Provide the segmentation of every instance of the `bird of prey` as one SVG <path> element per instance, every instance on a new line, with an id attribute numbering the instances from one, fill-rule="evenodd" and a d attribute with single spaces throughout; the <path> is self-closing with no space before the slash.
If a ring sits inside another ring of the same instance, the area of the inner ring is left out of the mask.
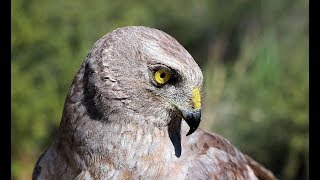
<path id="1" fill-rule="evenodd" d="M 242 153 L 226 139 L 216 134 L 207 132 L 198 128 L 201 117 L 201 100 L 203 77 L 201 70 L 187 50 L 174 38 L 162 31 L 152 28 L 141 26 L 129 26 L 117 29 L 105 35 L 95 43 L 74 78 L 67 96 L 58 133 L 53 143 L 38 160 L 33 171 L 33 179 L 159 179 L 244 179 L 276 179 L 271 172 L 248 156 Z"/>

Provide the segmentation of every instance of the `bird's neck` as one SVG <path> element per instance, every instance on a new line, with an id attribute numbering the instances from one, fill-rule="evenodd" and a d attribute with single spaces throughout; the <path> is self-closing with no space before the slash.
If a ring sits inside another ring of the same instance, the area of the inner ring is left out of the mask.
<path id="1" fill-rule="evenodd" d="M 143 169 L 150 164 L 164 163 L 171 164 L 178 158 L 176 155 L 175 148 L 169 136 L 170 134 L 168 127 L 157 127 L 146 124 L 142 124 L 110 122 L 92 121 L 90 123 L 86 122 L 86 118 L 84 117 L 77 122 L 77 125 L 70 134 L 70 138 L 60 139 L 60 149 L 65 150 L 64 154 L 78 154 L 78 157 L 84 157 L 80 161 L 87 166 L 93 166 L 99 162 L 98 164 L 103 164 L 103 168 L 118 169 Z"/>
<path id="2" fill-rule="evenodd" d="M 118 159 L 119 164 L 127 162 L 128 168 L 132 168 L 137 165 L 136 162 L 145 162 L 152 161 L 155 163 L 161 163 L 170 162 L 176 159 L 174 147 L 169 137 L 168 129 L 164 127 L 152 127 L 144 126 L 141 124 L 116 124 L 116 123 L 109 127 L 110 134 L 107 139 L 106 146 L 106 151 L 114 156 L 114 158 Z"/>

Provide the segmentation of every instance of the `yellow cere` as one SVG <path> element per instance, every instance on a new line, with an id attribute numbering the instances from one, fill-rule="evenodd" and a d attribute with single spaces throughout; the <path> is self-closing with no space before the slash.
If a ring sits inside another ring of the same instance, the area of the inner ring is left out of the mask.
<path id="1" fill-rule="evenodd" d="M 154 75 L 155 80 L 158 84 L 162 84 L 161 85 L 165 83 L 170 79 L 171 75 L 171 74 L 168 70 L 164 69 L 160 69 L 156 71 Z"/>
<path id="2" fill-rule="evenodd" d="M 193 89 L 192 96 L 192 101 L 194 105 L 194 109 L 200 109 L 201 107 L 201 100 L 200 91 L 198 87 L 197 87 Z"/>

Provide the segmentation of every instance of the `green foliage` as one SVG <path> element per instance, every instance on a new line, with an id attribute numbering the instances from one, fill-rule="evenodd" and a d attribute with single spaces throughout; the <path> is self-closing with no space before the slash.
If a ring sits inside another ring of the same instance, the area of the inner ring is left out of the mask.
<path id="1" fill-rule="evenodd" d="M 217 132 L 228 138 L 243 151 L 251 155 L 271 169 L 282 179 L 303 179 L 308 178 L 308 92 L 308 1 L 300 0 L 273 0 L 267 1 L 245 0 L 220 1 L 216 0 L 165 1 L 130 1 L 126 0 L 114 1 L 99 0 L 85 1 L 13 0 L 12 5 L 11 67 L 12 83 L 11 89 L 12 127 L 12 179 L 30 179 L 33 166 L 40 155 L 52 141 L 58 128 L 66 95 L 74 75 L 95 41 L 108 32 L 119 27 L 131 25 L 143 25 L 158 28 L 170 34 L 183 44 L 201 66 L 206 80 L 206 94 L 202 127 Z"/>
<path id="2" fill-rule="evenodd" d="M 241 44 L 240 54 L 234 63 L 222 67 L 217 63 L 212 65 L 218 67 L 207 67 L 206 71 L 213 69 L 221 73 L 214 76 L 224 76 L 220 74 L 229 73 L 223 86 L 219 88 L 224 92 L 220 94 L 220 101 L 212 106 L 207 108 L 212 109 L 215 116 L 213 129 L 229 138 L 234 143 L 243 151 L 253 156 L 275 172 L 280 179 L 303 179 L 308 177 L 308 125 L 308 65 L 307 61 L 308 57 L 308 38 L 303 26 L 296 28 L 294 32 L 290 32 L 285 36 L 280 36 L 279 27 L 275 25 L 259 33 L 258 37 L 253 41 L 247 42 L 244 40 Z M 215 83 L 221 84 L 221 79 L 215 80 L 208 86 L 214 86 Z M 251 37 L 255 35 L 250 33 L 246 35 Z M 221 68 L 226 70 L 221 71 Z"/>
<path id="3" fill-rule="evenodd" d="M 303 155 L 308 155 L 308 134 L 307 99 L 308 95 L 307 86 L 307 50 L 294 47 L 290 44 L 287 45 L 280 42 L 275 39 L 275 33 L 268 35 L 262 35 L 262 39 L 258 41 L 251 57 L 250 63 L 246 65 L 245 71 L 238 71 L 240 59 L 234 67 L 234 75 L 228 80 L 223 97 L 225 104 L 217 107 L 216 114 L 221 117 L 221 122 L 216 123 L 220 126 L 218 131 L 230 138 L 243 150 L 253 155 L 262 162 L 272 168 L 285 179 L 290 179 L 298 175 L 301 179 L 308 174 L 300 175 L 298 171 L 291 168 L 288 170 L 280 168 L 283 166 L 291 166 L 292 164 L 306 168 L 307 165 L 304 159 L 297 159 L 292 162 L 290 153 L 295 153 Z M 293 44 L 298 42 L 306 46 L 308 42 L 298 39 Z M 286 46 L 290 46 L 291 54 L 287 54 L 285 50 Z M 230 108 L 227 111 L 219 110 L 223 109 Z M 270 154 L 273 154 L 273 158 L 270 158 Z"/>

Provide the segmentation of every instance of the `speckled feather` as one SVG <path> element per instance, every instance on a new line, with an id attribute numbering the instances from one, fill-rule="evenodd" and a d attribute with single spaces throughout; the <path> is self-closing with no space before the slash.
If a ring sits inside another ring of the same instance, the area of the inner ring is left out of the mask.
<path id="1" fill-rule="evenodd" d="M 198 129 L 191 135 L 185 137 L 189 128 L 177 109 L 192 109 L 192 91 L 194 87 L 199 87 L 201 92 L 203 78 L 201 70 L 192 57 L 176 40 L 164 32 L 151 28 L 139 26 L 131 26 L 114 30 L 106 35 L 96 42 L 74 78 L 67 96 L 58 135 L 53 143 L 39 159 L 33 173 L 33 179 L 257 179 L 257 175 L 260 179 L 275 179 L 272 173 L 248 156 L 244 155 L 227 140 L 218 135 Z M 165 66 L 175 71 L 179 76 L 179 82 L 173 85 L 168 84 L 158 88 L 153 84 L 152 69 L 158 66 Z"/>

